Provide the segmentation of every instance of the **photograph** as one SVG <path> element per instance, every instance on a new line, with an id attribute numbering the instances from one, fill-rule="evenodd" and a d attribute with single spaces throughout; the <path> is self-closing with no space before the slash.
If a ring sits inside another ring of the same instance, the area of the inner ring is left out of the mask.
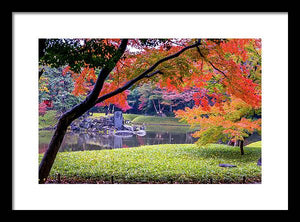
<path id="1" fill-rule="evenodd" d="M 261 183 L 261 169 L 262 165 L 261 150 L 261 74 L 262 67 L 261 56 L 262 39 L 213 39 L 161 38 L 141 39 L 74 39 L 39 39 L 39 183 L 94 183 L 98 184 L 115 183 L 143 183 L 154 184 L 159 183 L 176 184 L 180 183 L 214 184 L 232 183 L 236 184 Z"/>

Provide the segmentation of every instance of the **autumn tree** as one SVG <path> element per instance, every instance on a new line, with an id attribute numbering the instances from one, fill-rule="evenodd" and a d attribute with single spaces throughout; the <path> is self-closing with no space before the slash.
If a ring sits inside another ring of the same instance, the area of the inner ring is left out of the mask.
<path id="1" fill-rule="evenodd" d="M 200 41 L 185 40 L 185 45 L 172 47 L 170 42 L 165 40 L 142 40 L 134 39 L 132 40 L 124 39 L 40 39 L 39 46 L 40 63 L 49 65 L 53 67 L 66 66 L 73 72 L 79 74 L 78 78 L 84 81 L 78 81 L 79 92 L 87 94 L 85 99 L 80 103 L 61 115 L 59 119 L 53 136 L 39 166 L 39 183 L 45 183 L 50 171 L 65 134 L 68 127 L 72 122 L 98 103 L 102 103 L 116 96 L 120 95 L 137 82 L 155 78 L 159 74 L 163 74 L 167 68 L 163 64 L 176 58 L 190 49 L 193 49 L 200 45 Z M 93 73 L 97 67 L 100 71 L 96 76 L 94 85 L 86 85 L 86 87 L 81 87 L 87 78 L 94 78 Z M 127 45 L 145 50 L 137 55 L 133 55 L 126 51 Z M 160 46 L 158 50 L 152 46 Z M 139 59 L 139 65 L 135 64 Z M 39 77 L 43 74 L 40 71 Z M 166 53 L 162 53 L 165 48 Z M 144 59 L 144 63 L 140 61 Z M 83 74 L 81 70 L 85 70 Z"/>
<path id="2" fill-rule="evenodd" d="M 180 110 L 176 112 L 176 116 L 192 125 L 199 124 L 201 129 L 192 135 L 200 139 L 196 142 L 201 145 L 217 142 L 220 140 L 240 143 L 241 154 L 244 155 L 243 142 L 245 138 L 255 131 L 261 131 L 261 119 L 253 120 L 250 118 L 253 113 L 260 113 L 261 105 L 261 58 L 260 53 L 261 47 L 260 40 L 238 39 L 224 41 L 211 43 L 207 45 L 216 49 L 212 51 L 204 51 L 199 48 L 197 49 L 204 63 L 200 69 L 207 69 L 207 74 L 212 76 L 206 81 L 201 83 L 201 87 L 213 98 L 213 105 L 208 103 L 207 97 L 200 94 L 195 96 L 195 100 L 196 106 L 191 109 Z"/>
<path id="3" fill-rule="evenodd" d="M 139 104 L 138 109 L 143 111 L 149 114 L 154 114 L 162 116 L 163 115 L 174 115 L 173 110 L 184 109 L 186 106 L 193 107 L 194 104 L 193 95 L 195 93 L 202 89 L 195 89 L 191 88 L 183 90 L 182 92 L 178 92 L 173 90 L 169 90 L 167 87 L 161 88 L 159 84 L 151 83 L 145 83 L 137 88 L 138 94 L 140 95 L 138 99 Z"/>
<path id="4" fill-rule="evenodd" d="M 180 110 L 176 111 L 176 116 L 187 122 L 193 126 L 197 124 L 200 125 L 201 129 L 193 134 L 194 137 L 199 138 L 197 142 L 200 145 L 204 145 L 217 142 L 221 140 L 224 142 L 239 142 L 241 152 L 242 156 L 244 154 L 243 145 L 244 139 L 255 131 L 261 131 L 261 119 L 252 120 L 252 119 L 246 117 L 251 115 L 254 109 L 249 105 L 240 99 L 233 97 L 230 100 L 226 101 L 221 110 L 217 107 L 213 106 L 209 109 L 204 109 L 200 106 L 195 107 L 191 109 L 187 108 L 184 110 Z"/>
<path id="5" fill-rule="evenodd" d="M 179 94 L 190 89 L 199 89 L 192 95 L 196 106 L 202 111 L 196 117 L 210 116 L 206 119 L 212 120 L 211 116 L 221 116 L 219 112 L 227 110 L 226 105 L 235 98 L 254 108 L 260 107 L 261 100 L 260 83 L 260 61 L 254 55 L 260 51 L 260 40 L 256 39 L 129 39 L 51 39 L 40 41 L 40 63 L 55 67 L 64 66 L 63 74 L 70 72 L 75 81 L 74 94 L 85 96 L 83 101 L 66 112 L 60 117 L 54 134 L 39 166 L 39 183 L 45 183 L 67 129 L 72 122 L 97 104 L 104 105 L 111 103 L 118 105 L 125 110 L 128 109 L 126 90 L 137 84 L 143 84 L 154 81 L 160 88 L 166 88 Z M 247 122 L 241 118 L 241 124 L 236 123 L 232 129 L 235 133 L 241 131 L 241 126 Z M 137 48 L 137 52 L 131 52 L 128 48 Z M 250 126 L 245 130 L 251 130 Z M 224 134 L 230 131 L 223 131 Z M 212 114 L 208 113 L 213 110 Z"/>

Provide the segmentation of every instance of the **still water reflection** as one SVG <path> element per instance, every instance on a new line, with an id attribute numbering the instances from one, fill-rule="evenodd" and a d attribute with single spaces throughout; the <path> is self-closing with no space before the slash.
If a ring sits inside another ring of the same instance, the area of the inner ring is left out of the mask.
<path id="1" fill-rule="evenodd" d="M 185 132 L 187 133 L 179 132 L 170 132 L 148 131 L 145 136 L 132 135 L 131 137 L 122 137 L 114 135 L 105 135 L 97 133 L 73 133 L 71 132 L 66 134 L 62 143 L 60 150 L 60 152 L 67 151 L 97 150 L 106 149 L 123 148 L 136 147 L 144 145 L 167 144 L 188 144 L 193 143 L 197 140 L 190 135 L 193 133 Z M 54 131 L 39 131 L 39 153 L 44 153 L 47 148 Z"/>
<path id="2" fill-rule="evenodd" d="M 189 144 L 193 143 L 197 140 L 191 136 L 192 132 L 186 132 L 182 130 L 168 132 L 158 128 L 157 130 L 151 131 L 147 131 L 145 136 L 133 135 L 129 137 L 122 137 L 114 135 L 108 135 L 96 133 L 76 133 L 70 132 L 66 134 L 63 141 L 59 152 L 70 151 L 97 150 L 106 149 L 125 148 L 136 147 L 144 145 L 169 144 Z M 47 149 L 49 143 L 54 132 L 55 131 L 39 131 L 39 153 L 44 153 Z M 244 145 L 261 140 L 261 136 L 255 133 L 249 137 L 245 140 Z"/>

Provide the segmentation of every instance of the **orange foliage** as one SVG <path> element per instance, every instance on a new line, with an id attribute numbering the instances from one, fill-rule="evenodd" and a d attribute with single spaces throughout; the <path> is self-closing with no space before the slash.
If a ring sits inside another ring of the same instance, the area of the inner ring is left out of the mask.
<path id="1" fill-rule="evenodd" d="M 82 73 L 78 74 L 74 73 L 72 76 L 74 80 L 74 89 L 72 93 L 76 96 L 81 95 L 88 95 L 86 94 L 90 91 L 90 87 L 92 86 L 91 80 L 95 82 L 96 81 L 96 77 L 94 68 L 90 68 L 87 66 L 80 72 Z"/>
<path id="2" fill-rule="evenodd" d="M 113 104 L 124 111 L 124 112 L 131 108 L 128 104 L 127 101 L 127 96 L 129 93 L 128 89 L 127 91 L 126 89 L 125 91 L 114 96 L 110 98 L 109 98 L 102 102 L 96 105 L 97 106 L 107 106 L 111 104 Z M 118 88 L 119 88 L 114 82 L 108 83 L 110 82 L 105 82 L 102 90 L 99 96 L 100 97 L 117 89 Z"/>
<path id="3" fill-rule="evenodd" d="M 68 66 L 64 69 L 63 70 L 62 75 L 64 75 L 68 72 L 71 72 L 72 74 L 73 79 L 74 83 L 74 89 L 72 93 L 73 95 L 77 96 L 82 95 L 86 95 L 92 90 L 93 86 L 97 79 L 94 68 L 90 68 L 87 64 L 82 70 L 81 73 L 77 73 L 70 71 L 70 67 Z M 125 92 L 118 94 L 117 95 L 110 98 L 99 104 L 96 105 L 99 106 L 105 106 L 110 104 L 114 104 L 115 105 L 124 111 L 125 111 L 131 108 L 128 104 L 127 101 L 127 96 L 129 92 L 125 90 Z M 119 88 L 121 79 L 126 80 L 119 72 L 116 72 L 111 74 L 111 79 L 115 79 L 113 82 L 112 80 L 109 82 L 105 82 L 99 97 L 106 94 L 111 92 Z"/>
<path id="4" fill-rule="evenodd" d="M 223 53 L 227 53 L 227 52 L 239 57 L 242 61 L 246 61 L 248 59 L 248 55 L 246 50 L 244 50 L 244 46 L 248 44 L 253 40 L 251 39 L 231 39 L 227 42 L 224 42 L 220 44 L 221 47 L 223 51 Z"/>
<path id="5" fill-rule="evenodd" d="M 253 58 L 252 57 L 246 47 L 253 47 L 258 50 L 261 45 L 259 39 L 230 39 L 219 44 L 209 40 L 205 40 L 205 46 L 198 47 L 202 54 L 200 57 L 194 54 L 199 54 L 197 50 L 181 55 L 183 57 L 188 61 L 190 65 L 189 70 L 186 70 L 185 74 L 176 70 L 168 75 L 166 74 L 159 80 L 159 87 L 163 88 L 165 87 L 171 91 L 179 91 L 181 92 L 192 87 L 202 89 L 206 89 L 210 88 L 210 92 L 207 92 L 208 95 L 214 98 L 215 105 L 219 107 L 222 111 L 222 105 L 225 98 L 224 95 L 233 96 L 239 98 L 254 108 L 259 108 L 261 105 L 261 89 L 260 85 L 252 80 L 250 72 L 252 68 L 248 60 Z M 196 94 L 194 98 L 196 105 L 201 105 L 204 110 L 209 110 L 210 106 L 208 105 L 207 98 Z M 177 62 L 181 65 L 182 59 Z M 173 64 L 177 63 L 175 58 Z M 196 60 L 192 58 L 198 58 Z"/>
<path id="6" fill-rule="evenodd" d="M 255 56 L 260 56 L 246 49 L 252 47 L 253 51 L 260 54 L 261 43 L 260 39 L 230 39 L 219 42 L 207 39 L 204 39 L 198 49 L 194 48 L 186 51 L 177 57 L 162 63 L 153 71 L 160 70 L 163 74 L 158 74 L 150 78 L 146 78 L 140 81 L 143 82 L 152 81 L 158 83 L 158 87 L 165 88 L 169 91 L 181 92 L 193 88 L 199 89 L 193 96 L 196 106 L 192 109 L 178 110 L 175 115 L 184 119 L 191 124 L 201 124 L 201 130 L 193 135 L 200 136 L 203 131 L 212 127 L 218 127 L 222 129 L 222 133 L 234 139 L 243 137 L 246 132 L 252 132 L 260 129 L 260 125 L 259 121 L 252 121 L 244 118 L 240 110 L 247 110 L 260 108 L 261 104 L 261 88 L 260 83 L 254 81 L 251 63 L 251 59 Z M 178 45 L 175 44 L 167 49 L 163 46 L 159 47 L 144 47 L 135 40 L 130 40 L 129 45 L 137 48 L 141 51 L 134 52 L 126 51 L 125 56 L 121 58 L 105 83 L 103 88 L 99 96 L 109 93 L 123 85 L 129 80 L 135 78 L 161 59 L 179 51 L 184 47 L 181 43 L 187 45 L 193 43 L 194 40 L 190 40 L 178 41 Z M 91 89 L 96 79 L 95 70 L 86 64 L 81 73 L 77 74 L 73 72 L 74 86 L 73 95 L 86 95 Z M 103 106 L 111 103 L 121 108 L 125 111 L 130 108 L 127 102 L 127 98 L 128 90 L 104 101 L 98 105 Z M 120 40 L 109 39 L 104 41 L 104 45 L 112 45 L 117 47 Z M 213 106 L 209 103 L 207 95 L 212 98 Z M 69 70 L 67 66 L 63 72 L 63 76 Z M 108 58 L 112 55 L 107 54 Z"/>
<path id="7" fill-rule="evenodd" d="M 261 131 L 261 119 L 256 120 L 252 120 L 244 118 L 243 116 L 247 115 L 252 108 L 251 106 L 240 99 L 232 96 L 232 100 L 225 102 L 222 110 L 215 106 L 211 106 L 209 110 L 201 106 L 197 106 L 191 109 L 187 107 L 185 110 L 181 110 L 175 111 L 176 117 L 180 118 L 193 126 L 200 125 L 201 129 L 193 134 L 194 137 L 201 137 L 204 132 L 210 129 L 215 128 L 219 128 L 220 130 L 215 132 L 225 135 L 233 141 L 237 140 L 241 140 L 250 133 L 252 133 L 256 130 Z"/>

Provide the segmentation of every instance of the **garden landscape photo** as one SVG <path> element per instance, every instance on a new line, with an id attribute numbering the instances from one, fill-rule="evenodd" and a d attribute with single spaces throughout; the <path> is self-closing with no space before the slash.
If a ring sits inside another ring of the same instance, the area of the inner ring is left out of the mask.
<path id="1" fill-rule="evenodd" d="M 262 178 L 262 115 L 261 111 L 262 89 L 261 85 L 262 73 L 262 43 L 260 38 L 195 38 L 105 39 L 91 38 L 39 38 L 39 86 L 38 105 L 39 115 L 38 184 L 49 184 L 261 184 Z"/>

